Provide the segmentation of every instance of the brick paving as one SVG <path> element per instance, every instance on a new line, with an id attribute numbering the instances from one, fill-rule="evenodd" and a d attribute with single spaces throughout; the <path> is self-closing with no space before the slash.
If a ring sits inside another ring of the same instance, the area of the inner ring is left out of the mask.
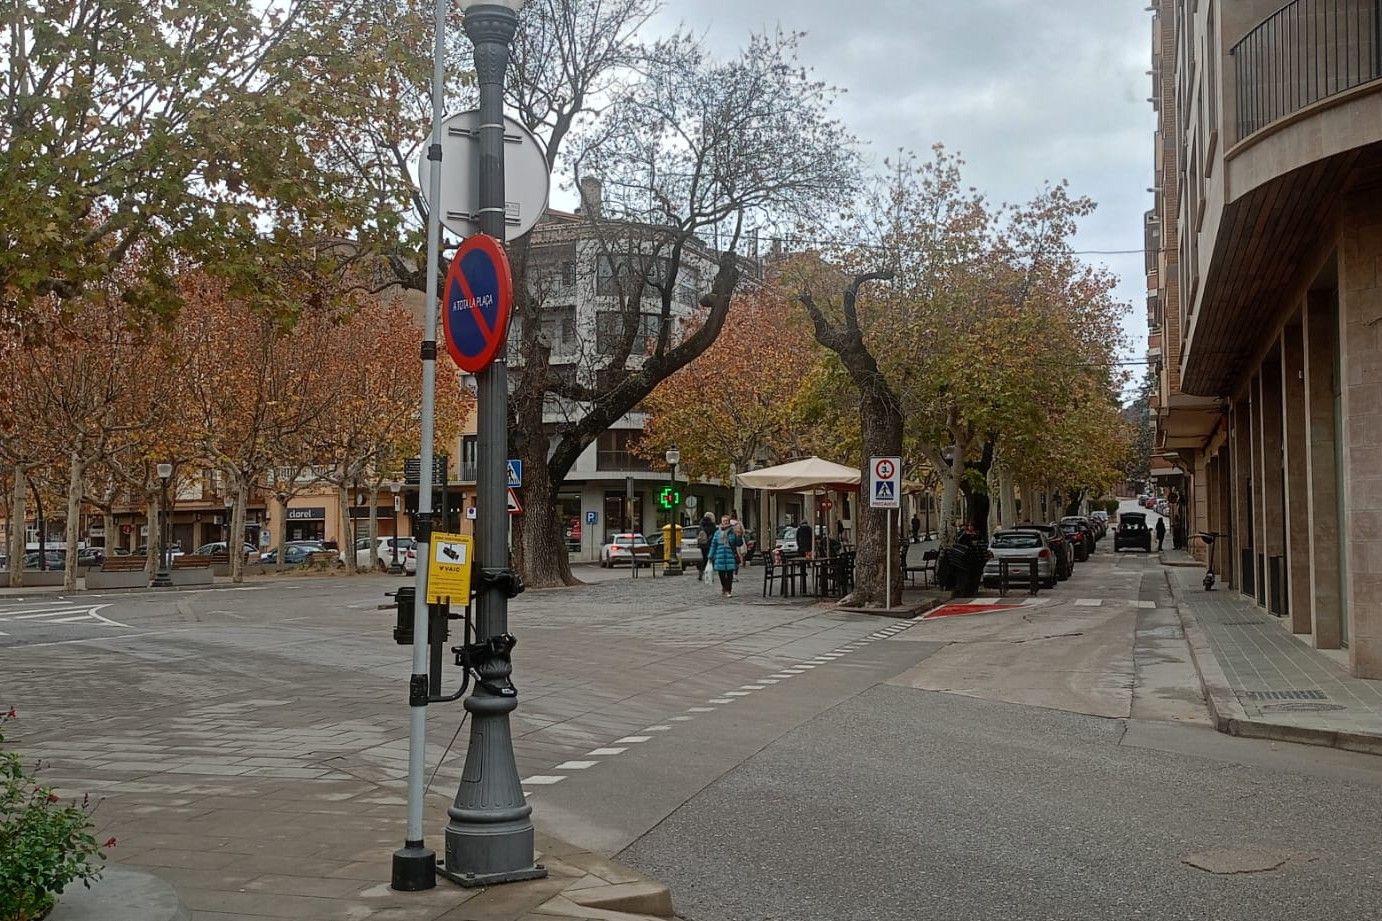
<path id="1" fill-rule="evenodd" d="M 1285 725 L 1382 735 L 1382 682 L 1356 678 L 1326 653 L 1313 649 L 1289 633 L 1289 621 L 1270 615 L 1258 605 L 1222 585 L 1213 592 L 1202 591 L 1202 569 L 1168 567 L 1166 571 L 1177 584 L 1182 602 L 1204 629 L 1214 654 L 1243 709 L 1250 718 Z"/>
<path id="2" fill-rule="evenodd" d="M 142 595 L 114 601 L 106 612 L 123 627 L 63 625 L 79 639 L 25 643 L 38 624 L 9 624 L 0 656 L 0 703 L 17 706 L 22 718 L 9 728 L 19 750 L 50 762 L 43 778 L 68 796 L 88 792 L 103 799 L 96 813 L 100 835 L 119 838 L 113 860 L 149 869 L 173 883 L 195 919 L 263 918 L 446 919 L 523 917 L 581 878 L 596 857 L 573 849 L 557 881 L 528 888 L 543 898 L 511 896 L 492 910 L 447 883 L 426 894 L 398 894 L 388 889 L 389 853 L 402 841 L 407 748 L 405 689 L 410 655 L 391 641 L 393 613 L 376 609 L 397 579 L 304 579 L 259 591 Z M 527 592 L 511 608 L 520 703 L 513 725 L 520 777 L 538 777 L 702 701 L 738 674 L 792 666 L 868 635 L 880 622 L 799 601 L 763 601 L 752 582 L 730 600 L 689 577 L 632 580 L 625 576 L 574 589 Z M 458 784 L 467 738 L 463 730 L 432 783 L 427 810 L 429 846 L 441 847 L 446 807 Z M 429 713 L 428 774 L 439 764 L 464 712 L 459 703 Z M 626 883 L 612 864 L 593 880 Z M 542 791 L 532 786 L 540 826 Z"/>

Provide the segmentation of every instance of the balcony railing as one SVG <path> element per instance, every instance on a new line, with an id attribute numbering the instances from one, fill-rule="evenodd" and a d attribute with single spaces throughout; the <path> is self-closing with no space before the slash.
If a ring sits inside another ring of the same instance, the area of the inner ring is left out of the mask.
<path id="1" fill-rule="evenodd" d="M 1238 141 L 1309 105 L 1382 77 L 1382 60 L 1378 59 L 1382 42 L 1382 0 L 1292 0 L 1257 26 L 1232 48 L 1236 73 L 1237 131 Z"/>

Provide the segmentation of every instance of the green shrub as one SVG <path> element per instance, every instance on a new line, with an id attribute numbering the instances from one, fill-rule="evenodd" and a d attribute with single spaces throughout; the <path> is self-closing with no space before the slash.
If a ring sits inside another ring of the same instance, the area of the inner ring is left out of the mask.
<path id="1" fill-rule="evenodd" d="M 4 750 L 4 725 L 18 716 L 13 708 L 0 715 L 0 921 L 33 921 L 46 915 L 67 883 L 80 879 L 87 885 L 101 875 L 102 848 L 116 845 L 113 837 L 100 846 L 96 843 L 90 818 L 93 807 L 89 797 L 65 802 L 51 789 L 36 782 L 37 763 L 32 774 L 25 770 L 18 754 Z"/>

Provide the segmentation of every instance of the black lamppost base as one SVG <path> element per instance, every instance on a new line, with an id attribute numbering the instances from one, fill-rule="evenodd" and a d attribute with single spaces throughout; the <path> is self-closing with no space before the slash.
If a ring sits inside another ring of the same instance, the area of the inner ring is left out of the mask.
<path id="1" fill-rule="evenodd" d="M 156 573 L 150 587 L 166 588 L 173 585 L 169 572 L 165 570 L 161 570 Z"/>
<path id="2" fill-rule="evenodd" d="M 420 844 L 407 845 L 393 852 L 391 888 L 397 891 L 421 891 L 434 888 L 436 884 L 437 861 L 435 851 Z"/>

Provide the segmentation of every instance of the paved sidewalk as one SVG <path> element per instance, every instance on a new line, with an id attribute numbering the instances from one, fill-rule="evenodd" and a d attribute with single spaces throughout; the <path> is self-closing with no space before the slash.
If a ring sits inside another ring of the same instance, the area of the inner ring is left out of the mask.
<path id="1" fill-rule="evenodd" d="M 1289 625 L 1223 585 L 1209 593 L 1201 587 L 1201 570 L 1168 566 L 1165 571 L 1172 587 L 1217 729 L 1231 734 L 1309 743 L 1382 754 L 1382 682 L 1355 678 L 1324 652 L 1313 649 L 1289 633 Z"/>

